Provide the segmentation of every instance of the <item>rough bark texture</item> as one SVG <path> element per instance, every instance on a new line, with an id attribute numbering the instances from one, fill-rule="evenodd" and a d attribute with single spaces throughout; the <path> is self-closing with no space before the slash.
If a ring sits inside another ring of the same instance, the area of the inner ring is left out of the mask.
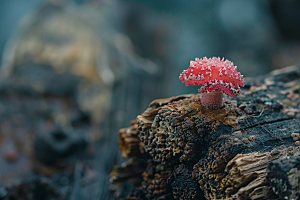
<path id="1" fill-rule="evenodd" d="M 300 159 L 298 151 L 297 153 L 298 156 L 286 156 L 281 159 L 275 160 L 271 162 L 268 166 L 267 171 L 267 178 L 271 185 L 273 190 L 276 194 L 282 198 L 287 199 L 298 199 L 300 195 L 300 186 L 299 182 L 300 178 L 300 170 L 299 172 L 300 164 Z M 299 148 L 296 150 L 299 151 Z"/>
<path id="2" fill-rule="evenodd" d="M 162 167 L 165 176 L 159 171 L 159 176 L 147 167 L 143 173 L 143 179 L 139 188 L 130 194 L 135 194 L 139 191 L 140 197 L 131 195 L 130 199 L 150 199 L 164 197 L 168 194 L 171 199 L 199 199 L 203 198 L 210 199 L 267 199 L 298 198 L 299 194 L 298 180 L 299 172 L 297 166 L 298 159 L 290 156 L 299 156 L 299 134 L 300 129 L 299 106 L 300 71 L 298 67 L 292 66 L 280 70 L 274 71 L 267 76 L 247 82 L 241 98 L 233 100 L 225 100 L 223 108 L 216 110 L 205 109 L 201 104 L 201 95 L 186 95 L 153 101 L 145 112 L 137 117 L 140 139 L 144 146 L 146 152 L 152 157 L 151 166 Z M 158 184 L 166 190 L 149 190 L 149 188 L 156 188 Z M 275 173 L 281 169 L 281 177 Z"/>

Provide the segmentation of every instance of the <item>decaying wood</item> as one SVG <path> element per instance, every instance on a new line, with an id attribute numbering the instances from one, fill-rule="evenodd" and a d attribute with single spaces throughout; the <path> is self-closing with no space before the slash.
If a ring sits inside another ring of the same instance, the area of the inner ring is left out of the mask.
<path id="1" fill-rule="evenodd" d="M 271 185 L 274 192 L 280 197 L 284 199 L 298 199 L 300 195 L 300 182 L 299 184 L 300 176 L 300 165 L 299 148 L 297 148 L 297 152 L 296 155 L 292 156 L 291 155 L 283 157 L 282 159 L 278 159 L 273 161 L 268 165 L 267 174 L 267 178 Z"/>
<path id="2" fill-rule="evenodd" d="M 152 158 L 152 163 L 172 171 L 166 181 L 152 179 L 156 184 L 161 181 L 168 190 L 162 193 L 164 197 L 167 192 L 174 199 L 190 199 L 194 198 L 223 199 L 297 199 L 299 195 L 299 188 L 298 183 L 299 171 L 296 166 L 299 161 L 296 156 L 300 155 L 299 138 L 300 126 L 299 99 L 300 71 L 299 67 L 291 67 L 272 73 L 268 76 L 247 83 L 240 99 L 230 100 L 225 100 L 223 107 L 218 110 L 211 110 L 204 108 L 201 104 L 201 95 L 188 95 L 166 99 L 155 100 L 144 113 L 137 117 L 140 139 L 144 146 L 145 150 Z M 152 195 L 144 183 L 149 183 L 149 176 L 144 176 L 139 189 L 139 197 L 133 195 L 130 199 L 151 199 Z M 276 171 L 282 171 L 282 176 L 277 176 Z M 136 194 L 136 190 L 130 194 Z M 153 182 L 151 187 L 155 187 Z M 147 173 L 146 169 L 143 174 Z"/>
<path id="3" fill-rule="evenodd" d="M 145 155 L 144 144 L 140 141 L 139 137 L 140 137 L 138 129 L 138 125 L 136 121 L 132 121 L 132 126 L 128 128 L 124 128 L 119 130 L 119 142 L 118 140 L 119 146 L 120 151 L 121 149 L 122 157 L 127 158 L 135 156 L 138 157 L 144 157 L 141 155 Z"/>

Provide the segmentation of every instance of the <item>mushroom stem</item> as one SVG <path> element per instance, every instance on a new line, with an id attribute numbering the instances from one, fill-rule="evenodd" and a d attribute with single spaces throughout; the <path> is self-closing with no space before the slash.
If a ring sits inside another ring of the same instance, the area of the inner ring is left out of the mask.
<path id="1" fill-rule="evenodd" d="M 212 92 L 202 93 L 202 95 L 201 102 L 204 107 L 211 109 L 219 109 L 223 104 L 223 93 L 221 91 L 217 90 Z"/>

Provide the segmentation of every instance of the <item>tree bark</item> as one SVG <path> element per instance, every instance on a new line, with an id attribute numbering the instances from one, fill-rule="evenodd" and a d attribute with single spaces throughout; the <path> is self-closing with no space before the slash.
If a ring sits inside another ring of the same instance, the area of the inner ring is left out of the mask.
<path id="1" fill-rule="evenodd" d="M 201 95 L 186 95 L 153 101 L 145 112 L 137 117 L 138 125 L 138 136 L 143 144 L 145 152 L 151 156 L 148 166 L 157 167 L 150 172 L 146 168 L 143 173 L 138 196 L 136 191 L 130 194 L 130 199 L 166 199 L 166 197 L 173 199 L 270 199 L 297 199 L 299 195 L 299 188 L 298 183 L 299 171 L 297 167 L 298 157 L 290 157 L 300 155 L 299 146 L 300 119 L 299 109 L 300 69 L 296 65 L 279 70 L 273 71 L 268 76 L 256 78 L 246 83 L 241 98 L 233 99 L 226 98 L 223 107 L 218 110 L 211 110 L 201 106 Z M 163 171 L 165 176 L 159 176 Z"/>

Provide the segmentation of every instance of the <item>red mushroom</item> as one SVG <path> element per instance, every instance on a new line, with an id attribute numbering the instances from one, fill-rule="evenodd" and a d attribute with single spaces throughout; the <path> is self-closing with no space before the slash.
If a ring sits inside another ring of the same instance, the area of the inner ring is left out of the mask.
<path id="1" fill-rule="evenodd" d="M 210 109 L 218 109 L 222 106 L 223 102 L 223 93 L 234 98 L 241 93 L 239 86 L 244 86 L 244 82 L 243 75 L 236 71 L 237 67 L 230 61 L 214 57 L 209 59 L 205 57 L 202 59 L 196 58 L 195 61 L 190 61 L 190 65 L 188 69 L 183 71 L 180 75 L 180 80 L 185 83 L 186 86 L 193 85 L 203 85 L 198 91 L 202 93 L 201 101 L 202 105 Z"/>

